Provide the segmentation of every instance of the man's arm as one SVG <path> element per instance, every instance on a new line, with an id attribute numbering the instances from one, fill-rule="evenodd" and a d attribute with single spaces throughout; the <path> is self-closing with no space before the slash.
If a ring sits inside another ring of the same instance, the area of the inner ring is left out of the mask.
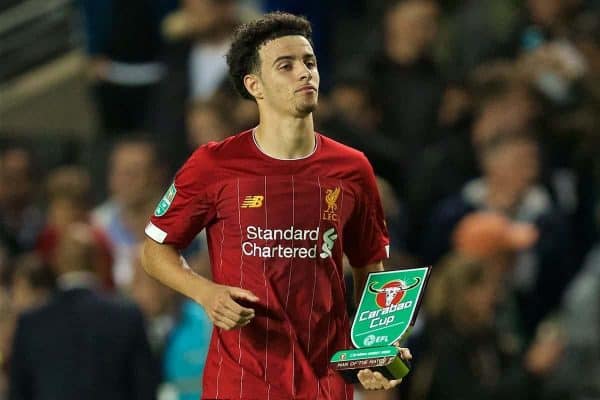
<path id="1" fill-rule="evenodd" d="M 245 289 L 217 284 L 197 274 L 191 270 L 177 249 L 170 245 L 160 244 L 149 238 L 145 238 L 142 257 L 142 265 L 147 273 L 165 285 L 197 302 L 203 307 L 215 326 L 228 330 L 247 325 L 255 315 L 254 309 L 243 307 L 234 300 L 242 299 L 254 302 L 260 301 L 253 293 Z"/>

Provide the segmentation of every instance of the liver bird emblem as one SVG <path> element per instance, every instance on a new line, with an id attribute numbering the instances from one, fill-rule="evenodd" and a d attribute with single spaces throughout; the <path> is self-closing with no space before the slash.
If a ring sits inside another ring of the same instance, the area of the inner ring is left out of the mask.
<path id="1" fill-rule="evenodd" d="M 325 200 L 327 205 L 327 209 L 326 212 L 331 213 L 333 213 L 337 211 L 337 200 L 341 191 L 340 187 L 338 187 L 334 189 L 327 189 L 326 192 Z"/>

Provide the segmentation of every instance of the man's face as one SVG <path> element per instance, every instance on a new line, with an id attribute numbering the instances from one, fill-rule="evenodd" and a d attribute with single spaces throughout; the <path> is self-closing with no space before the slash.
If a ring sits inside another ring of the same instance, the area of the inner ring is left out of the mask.
<path id="1" fill-rule="evenodd" d="M 130 206 L 142 203 L 148 199 L 156 188 L 156 169 L 153 163 L 153 157 L 151 148 L 143 144 L 133 143 L 128 143 L 120 146 L 116 149 L 112 155 L 110 168 L 109 183 L 111 194 L 123 205 Z"/>
<path id="2" fill-rule="evenodd" d="M 400 4 L 388 12 L 385 18 L 385 46 L 387 55 L 393 60 L 402 64 L 410 63 L 418 60 L 429 48 L 435 39 L 438 31 L 438 17 L 439 11 L 437 6 L 434 2 L 428 1 L 408 1 Z"/>
<path id="3" fill-rule="evenodd" d="M 4 206 L 11 208 L 16 208 L 23 207 L 28 204 L 32 190 L 31 171 L 31 162 L 30 155 L 24 151 L 17 149 L 6 151 L 0 164 L 0 202 Z"/>
<path id="4" fill-rule="evenodd" d="M 377 123 L 377 115 L 369 101 L 368 95 L 365 90 L 357 86 L 341 84 L 335 87 L 331 92 L 329 97 L 334 110 L 342 119 L 366 130 L 373 130 Z"/>
<path id="5" fill-rule="evenodd" d="M 523 193 L 528 188 L 535 183 L 539 175 L 539 153 L 536 145 L 525 141 L 517 141 L 517 142 L 506 144 L 487 156 L 484 160 L 484 170 L 486 175 L 502 186 L 504 190 L 509 192 L 517 196 Z"/>
<path id="6" fill-rule="evenodd" d="M 472 138 L 474 144 L 478 145 L 493 137 L 503 131 L 518 131 L 525 130 L 533 121 L 536 117 L 538 112 L 538 106 L 534 99 L 528 91 L 517 87 L 507 93 L 489 101 L 483 106 L 473 125 Z"/>
<path id="7" fill-rule="evenodd" d="M 527 0 L 527 6 L 534 22 L 547 26 L 553 25 L 560 17 L 568 2 L 563 0 Z"/>
<path id="8" fill-rule="evenodd" d="M 224 139 L 232 131 L 227 122 L 220 117 L 219 113 L 209 107 L 204 108 L 196 108 L 190 111 L 187 118 L 187 126 L 188 142 L 192 148 L 195 148 L 211 141 L 219 141 Z"/>
<path id="9" fill-rule="evenodd" d="M 312 47 L 305 37 L 298 35 L 294 36 L 285 36 L 268 42 L 259 49 L 260 68 L 259 73 L 260 88 L 262 92 L 262 99 L 257 99 L 260 104 L 262 100 L 265 107 L 278 113 L 292 115 L 298 117 L 303 117 L 313 112 L 316 108 L 318 101 L 318 92 L 320 79 L 317 67 L 316 60 Z"/>

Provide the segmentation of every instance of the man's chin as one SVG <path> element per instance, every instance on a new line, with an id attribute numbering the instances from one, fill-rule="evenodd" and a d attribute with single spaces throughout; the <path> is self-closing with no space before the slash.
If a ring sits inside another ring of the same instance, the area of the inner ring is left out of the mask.
<path id="1" fill-rule="evenodd" d="M 300 114 L 305 115 L 307 115 L 316 111 L 318 105 L 316 100 L 313 102 L 308 102 L 301 104 L 298 105 L 297 110 Z"/>

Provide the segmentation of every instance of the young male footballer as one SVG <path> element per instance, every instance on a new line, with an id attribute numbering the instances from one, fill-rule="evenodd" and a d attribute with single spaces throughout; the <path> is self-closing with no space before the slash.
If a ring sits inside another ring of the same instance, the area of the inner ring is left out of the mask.
<path id="1" fill-rule="evenodd" d="M 227 58 L 231 77 L 238 93 L 258 104 L 260 121 L 258 126 L 217 143 L 210 143 L 197 149 L 181 168 L 147 225 L 143 259 L 145 270 L 160 281 L 202 305 L 215 325 L 203 377 L 203 398 L 235 399 L 352 399 L 352 387 L 328 366 L 330 358 L 338 350 L 350 348 L 348 315 L 345 307 L 342 262 L 345 253 L 353 269 L 356 293 L 361 294 L 368 272 L 383 270 L 382 262 L 387 256 L 389 241 L 373 170 L 362 153 L 314 132 L 313 113 L 317 107 L 320 77 L 311 41 L 311 27 L 306 19 L 286 13 L 272 13 L 237 28 Z M 188 268 L 179 253 L 202 229 L 206 229 L 212 270 L 212 280 L 201 277 Z M 366 389 L 388 389 L 398 384 L 399 380 L 389 381 L 380 374 L 362 369 L 358 377 Z M 403 358 L 410 359 L 410 351 L 402 349 Z"/>

